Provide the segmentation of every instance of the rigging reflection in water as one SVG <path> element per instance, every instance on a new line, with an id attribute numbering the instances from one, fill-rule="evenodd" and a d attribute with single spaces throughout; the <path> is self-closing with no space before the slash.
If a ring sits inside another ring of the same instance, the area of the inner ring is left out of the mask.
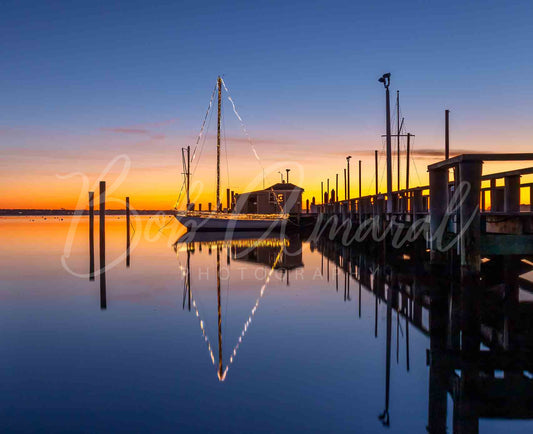
<path id="1" fill-rule="evenodd" d="M 367 291 L 374 299 L 374 333 L 376 339 L 379 334 L 379 306 L 383 303 L 386 307 L 384 390 L 384 406 L 377 412 L 379 421 L 386 426 L 393 424 L 389 413 L 394 406 L 391 390 L 391 365 L 394 321 L 396 333 L 396 363 L 405 362 L 405 370 L 410 372 L 410 327 L 414 328 L 428 338 L 427 360 L 429 381 L 428 394 L 427 431 L 431 433 L 474 433 L 479 431 L 479 420 L 484 418 L 533 419 L 533 303 L 521 300 L 521 291 L 533 292 L 533 285 L 520 276 L 533 270 L 533 263 L 526 258 L 497 256 L 483 262 L 481 281 L 461 277 L 446 269 L 431 268 L 425 260 L 424 253 L 400 254 L 396 251 L 363 251 L 326 240 L 310 243 L 311 250 L 321 254 L 320 272 L 327 280 L 330 267 L 335 266 L 335 290 L 339 288 L 339 273 L 344 274 L 344 301 L 350 302 L 350 280 L 356 280 L 358 291 L 356 316 L 362 318 L 362 292 Z M 176 254 L 185 253 L 185 262 L 180 266 L 183 278 L 183 294 L 182 307 L 195 314 L 219 381 L 224 381 L 250 326 L 274 271 L 279 270 L 289 285 L 289 272 L 304 267 L 300 237 L 259 240 L 252 234 L 244 234 L 246 238 L 216 239 L 217 234 L 202 233 L 193 238 L 182 237 L 174 246 Z M 233 348 L 227 346 L 223 340 L 224 320 L 221 297 L 222 261 L 229 267 L 234 263 L 254 264 L 267 269 L 261 289 Z M 207 250 L 216 257 L 216 278 L 217 308 L 217 345 L 212 346 L 198 306 L 194 298 L 191 271 L 194 253 Z M 101 273 L 101 307 L 105 310 L 105 273 Z M 400 336 L 405 344 L 405 360 L 400 361 Z M 452 427 L 447 427 L 448 412 L 452 412 Z M 454 404 L 448 409 L 448 396 Z M 104 255 L 101 267 L 106 265 Z"/>
<path id="2" fill-rule="evenodd" d="M 235 359 L 238 350 L 257 310 L 272 275 L 275 270 L 281 271 L 286 277 L 286 282 L 289 286 L 289 274 L 292 269 L 303 267 L 302 256 L 302 244 L 299 237 L 262 239 L 250 238 L 251 234 L 237 235 L 228 240 L 221 233 L 196 233 L 193 238 L 188 233 L 173 245 L 177 255 L 184 248 L 186 252 L 186 264 L 181 270 L 184 280 L 183 303 L 182 307 L 185 308 L 185 300 L 188 299 L 188 308 L 190 312 L 192 306 L 199 321 L 203 337 L 207 345 L 211 361 L 215 366 L 215 358 L 205 326 L 197 305 L 192 295 L 191 282 L 191 256 L 197 249 L 201 252 L 203 247 L 207 247 L 209 252 L 214 248 L 216 252 L 216 278 L 218 355 L 217 374 L 219 381 L 224 381 L 230 366 Z M 223 365 L 223 346 L 221 296 L 221 251 L 226 247 L 226 263 L 229 267 L 232 261 L 239 261 L 263 265 L 269 269 L 259 295 L 244 325 L 236 344 L 230 354 L 228 366 Z"/>

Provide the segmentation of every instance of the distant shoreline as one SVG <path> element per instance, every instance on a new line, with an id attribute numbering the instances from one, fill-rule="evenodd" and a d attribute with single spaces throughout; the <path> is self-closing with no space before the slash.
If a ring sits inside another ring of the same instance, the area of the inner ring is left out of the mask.
<path id="1" fill-rule="evenodd" d="M 0 217 L 3 216 L 72 216 L 76 215 L 81 216 L 88 216 L 89 214 L 88 210 L 77 210 L 55 209 L 0 209 Z M 131 215 L 153 215 L 157 214 L 162 215 L 174 215 L 176 211 L 170 210 L 132 210 Z M 125 215 L 127 211 L 123 210 L 106 210 L 106 215 Z M 99 211 L 95 208 L 95 216 Z"/>

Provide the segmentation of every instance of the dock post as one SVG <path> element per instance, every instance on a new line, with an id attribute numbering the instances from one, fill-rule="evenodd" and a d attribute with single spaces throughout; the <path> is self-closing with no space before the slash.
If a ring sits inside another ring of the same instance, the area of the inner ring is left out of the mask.
<path id="1" fill-rule="evenodd" d="M 202 205 L 203 204 L 199 203 L 198 208 L 198 209 L 201 213 L 202 209 Z"/>
<path id="2" fill-rule="evenodd" d="M 406 190 L 409 190 L 410 184 L 409 186 L 410 176 L 410 144 L 411 134 L 407 133 L 406 157 Z"/>
<path id="3" fill-rule="evenodd" d="M 443 169 L 435 169 L 429 170 L 430 188 L 430 231 L 431 263 L 443 263 L 445 259 L 444 255 L 439 248 L 443 241 L 441 238 L 439 243 L 438 238 L 442 237 L 446 231 L 441 226 L 444 221 L 448 200 L 448 168 Z"/>
<path id="4" fill-rule="evenodd" d="M 105 201 L 106 181 L 100 181 L 99 186 L 99 245 L 100 267 L 100 305 L 101 309 L 106 309 L 106 288 L 105 265 Z"/>
<path id="5" fill-rule="evenodd" d="M 127 236 L 126 263 L 126 267 L 130 268 L 130 198 L 126 196 L 126 228 Z"/>
<path id="6" fill-rule="evenodd" d="M 378 195 L 379 183 L 378 164 L 378 150 L 376 150 L 374 151 L 375 161 L 375 194 Z"/>
<path id="7" fill-rule="evenodd" d="M 210 201 L 208 204 L 208 211 L 211 212 L 212 210 L 212 204 Z"/>
<path id="8" fill-rule="evenodd" d="M 460 228 L 459 233 L 462 234 L 461 245 L 461 258 L 462 274 L 476 274 L 480 272 L 480 264 L 481 260 L 480 249 L 480 212 L 479 214 L 482 167 L 482 161 L 467 161 L 460 162 L 459 169 L 460 184 L 467 183 L 470 187 L 468 194 L 462 197 L 462 203 L 460 209 Z"/>
<path id="9" fill-rule="evenodd" d="M 351 199 L 350 194 L 350 162 L 351 156 L 347 156 L 349 157 L 346 157 L 347 163 L 346 174 L 347 172 L 347 197 L 348 201 Z"/>
<path id="10" fill-rule="evenodd" d="M 358 162 L 358 168 L 359 174 L 358 172 L 359 178 L 358 180 L 359 184 L 359 199 L 362 195 L 362 188 L 361 183 L 362 179 L 361 170 L 362 161 L 360 159 Z"/>
<path id="11" fill-rule="evenodd" d="M 94 282 L 94 192 L 90 191 L 89 194 L 89 241 L 90 261 L 90 265 L 89 280 Z"/>
<path id="12" fill-rule="evenodd" d="M 448 160 L 449 158 L 449 116 L 450 110 L 445 110 L 445 159 Z"/>
<path id="13" fill-rule="evenodd" d="M 505 200 L 504 195 L 501 188 L 496 186 L 496 179 L 490 179 L 490 188 L 491 212 L 500 212 L 504 211 L 504 206 Z"/>
<path id="14" fill-rule="evenodd" d="M 347 200 L 347 176 L 346 169 L 344 169 L 344 200 Z"/>
<path id="15" fill-rule="evenodd" d="M 504 198 L 504 211 L 508 213 L 513 212 L 520 212 L 520 175 L 514 175 L 505 177 Z"/>
<path id="16" fill-rule="evenodd" d="M 230 205 L 230 190 L 228 187 L 226 190 L 226 198 L 227 210 L 229 213 Z"/>

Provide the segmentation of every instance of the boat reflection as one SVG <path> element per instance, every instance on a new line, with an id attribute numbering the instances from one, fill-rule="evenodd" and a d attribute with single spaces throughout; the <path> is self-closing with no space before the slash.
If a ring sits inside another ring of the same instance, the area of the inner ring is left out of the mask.
<path id="1" fill-rule="evenodd" d="M 212 362 L 217 369 L 217 375 L 220 382 L 225 380 L 230 366 L 233 364 L 240 346 L 250 326 L 274 271 L 280 270 L 287 275 L 287 286 L 289 282 L 289 271 L 303 266 L 302 257 L 302 245 L 299 235 L 288 238 L 281 236 L 273 238 L 262 239 L 254 238 L 251 233 L 235 234 L 230 238 L 218 232 L 209 233 L 199 232 L 192 235 L 188 232 L 174 244 L 174 249 L 177 255 L 184 251 L 186 255 L 185 267 L 180 265 L 184 281 L 183 300 L 182 306 L 185 310 L 186 300 L 188 310 L 193 309 L 199 321 L 200 328 Z M 226 264 L 229 268 L 232 261 L 240 261 L 262 265 L 268 268 L 267 274 L 258 296 L 242 328 L 241 332 L 235 345 L 229 353 L 229 362 L 224 367 L 221 298 L 221 254 L 223 249 L 226 249 Z M 216 250 L 216 277 L 217 311 L 218 362 L 216 364 L 213 349 L 206 330 L 205 324 L 193 295 L 191 287 L 191 255 L 203 249 L 208 249 L 209 253 Z"/>
<path id="2" fill-rule="evenodd" d="M 349 248 L 328 240 L 320 240 L 309 247 L 321 255 L 320 272 L 328 279 L 330 266 L 335 268 L 335 287 L 338 291 L 339 273 L 344 274 L 344 302 L 355 302 L 361 319 L 361 292 L 366 291 L 374 297 L 374 337 L 378 337 L 379 305 L 383 303 L 386 308 L 384 379 L 384 407 L 377 412 L 380 423 L 387 427 L 392 424 L 390 414 L 394 404 L 391 400 L 391 368 L 394 343 L 397 364 L 405 364 L 406 373 L 410 371 L 410 327 L 427 336 L 428 345 L 426 357 L 429 377 L 427 431 L 431 433 L 478 433 L 480 418 L 533 419 L 533 302 L 521 300 L 520 293 L 533 292 L 533 285 L 522 276 L 533 269 L 533 262 L 521 257 L 490 257 L 483 262 L 481 281 L 472 281 L 452 273 L 453 268 L 435 269 L 430 266 L 423 254 L 378 250 L 371 251 Z M 184 282 L 183 306 L 195 312 L 219 380 L 224 381 L 256 312 L 274 270 L 280 270 L 288 275 L 291 270 L 304 267 L 300 237 L 259 240 L 244 235 L 237 239 L 214 238 L 204 233 L 201 239 L 189 239 L 175 243 L 175 252 L 186 252 L 186 261 L 182 271 Z M 225 350 L 230 357 L 228 363 L 224 365 L 223 348 L 220 272 L 224 249 L 226 249 L 226 265 L 235 262 L 255 264 L 270 270 L 233 350 Z M 191 255 L 203 249 L 216 252 L 216 269 L 218 358 L 214 353 L 191 289 Z M 353 300 L 350 296 L 350 281 L 356 282 L 359 293 Z M 453 411 L 453 427 L 447 427 L 448 411 Z M 404 346 L 405 358 L 400 360 L 400 346 Z M 453 408 L 448 410 L 448 396 L 453 401 Z"/>

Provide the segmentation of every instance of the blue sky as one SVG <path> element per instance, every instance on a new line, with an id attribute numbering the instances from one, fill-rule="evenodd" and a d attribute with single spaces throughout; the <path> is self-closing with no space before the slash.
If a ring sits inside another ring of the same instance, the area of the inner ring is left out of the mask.
<path id="1" fill-rule="evenodd" d="M 533 5 L 532 1 L 495 1 L 269 2 L 60 2 L 6 2 L 2 5 L 0 51 L 3 61 L 0 70 L 0 129 L 16 130 L 20 134 L 0 136 L 0 150 L 19 146 L 42 151 L 69 148 L 84 153 L 89 145 L 80 136 L 96 140 L 107 129 L 158 124 L 178 119 L 161 129 L 167 139 L 160 151 L 183 140 L 190 141 L 197 132 L 217 74 L 223 74 L 253 137 L 301 140 L 294 150 L 320 152 L 336 143 L 338 152 L 379 147 L 384 126 L 383 89 L 376 79 L 384 72 L 392 72 L 392 90 L 400 89 L 406 125 L 417 137 L 417 142 L 424 148 L 441 147 L 443 110 L 452 109 L 453 135 L 457 147 L 498 147 L 502 139 L 521 151 L 532 132 L 529 109 L 533 102 L 532 72 Z M 228 123 L 230 134 L 238 135 L 239 125 Z M 43 130 L 55 139 L 37 140 Z M 60 134 L 75 136 L 61 142 Z M 104 136 L 99 147 L 106 149 Z"/>

